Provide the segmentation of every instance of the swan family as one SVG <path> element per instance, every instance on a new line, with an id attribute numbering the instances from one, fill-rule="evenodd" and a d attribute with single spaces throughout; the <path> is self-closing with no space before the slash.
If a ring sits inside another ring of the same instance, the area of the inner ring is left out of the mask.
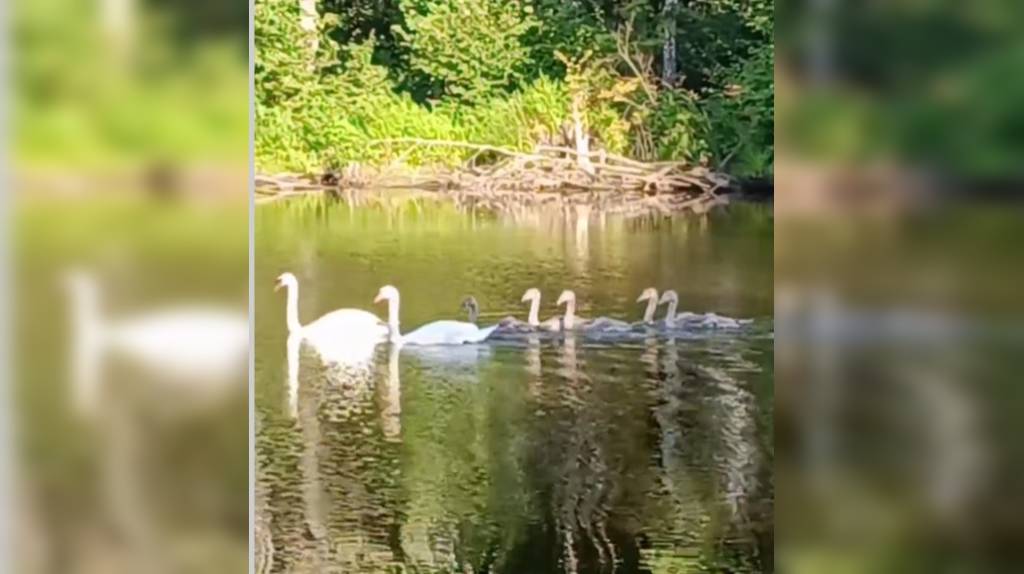
<path id="1" fill-rule="evenodd" d="M 636 303 L 647 302 L 641 321 L 634 323 L 608 317 L 587 318 L 576 314 L 577 300 L 573 290 L 564 290 L 556 300 L 556 305 L 565 309 L 563 313 L 540 321 L 541 292 L 536 288 L 529 288 L 520 301 L 529 304 L 526 322 L 511 316 L 486 327 L 478 327 L 479 305 L 475 297 L 466 297 L 459 308 L 468 314 L 468 321 L 440 320 L 429 323 L 403 334 L 400 327 L 400 292 L 392 284 L 381 287 L 373 300 L 374 304 L 386 304 L 387 321 L 370 312 L 360 309 L 340 309 L 332 311 L 305 325 L 301 324 L 298 315 L 298 279 L 291 273 L 285 272 L 277 278 L 276 289 L 287 289 L 286 322 L 290 338 L 299 338 L 319 348 L 335 346 L 346 341 L 356 341 L 373 344 L 386 341 L 396 345 L 462 345 L 482 342 L 498 332 L 562 332 L 609 333 L 691 327 L 733 328 L 749 322 L 713 314 L 678 313 L 679 295 L 672 289 L 660 293 L 652 287 L 644 289 Z M 662 305 L 666 306 L 665 318 L 655 321 L 656 310 Z"/>

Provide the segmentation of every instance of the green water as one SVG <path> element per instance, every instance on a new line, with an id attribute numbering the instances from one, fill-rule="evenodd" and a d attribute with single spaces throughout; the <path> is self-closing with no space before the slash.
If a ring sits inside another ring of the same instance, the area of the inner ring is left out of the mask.
<path id="1" fill-rule="evenodd" d="M 277 572 L 347 571 L 370 572 L 617 572 L 766 571 L 773 570 L 773 462 L 772 221 L 769 208 L 741 205 L 706 216 L 663 220 L 567 220 L 561 216 L 497 218 L 426 206 L 352 208 L 313 202 L 258 207 L 256 218 L 257 567 Z M 520 297 L 529 286 L 542 290 L 542 319 L 556 314 L 555 299 L 563 288 L 575 289 L 581 314 L 638 320 L 642 309 L 634 301 L 644 287 L 676 288 L 683 310 L 756 318 L 756 329 L 623 341 L 593 341 L 581 337 L 529 338 L 453 348 L 415 349 L 378 345 L 371 363 L 343 366 L 323 364 L 314 352 L 302 350 L 297 390 L 287 383 L 284 294 L 272 290 L 276 275 L 293 271 L 300 283 L 300 319 L 305 322 L 335 308 L 356 307 L 386 314 L 371 302 L 380 285 L 393 284 L 402 292 L 402 329 L 457 316 L 460 300 L 471 293 L 480 301 L 483 325 L 510 314 L 526 319 Z"/>
<path id="2" fill-rule="evenodd" d="M 243 202 L 199 208 L 155 203 L 136 198 L 32 200 L 29 193 L 18 207 L 13 236 L 13 383 L 11 387 L 16 454 L 18 543 L 16 548 L 18 571 L 70 571 L 137 572 L 168 564 L 167 571 L 242 572 L 247 562 L 248 404 L 244 371 L 216 401 L 200 401 L 201 386 L 170 384 L 152 370 L 104 355 L 99 384 L 103 397 L 90 415 L 75 410 L 71 377 L 75 339 L 73 306 L 64 279 L 69 270 L 88 271 L 97 279 L 99 320 L 104 325 L 187 303 L 200 303 L 245 312 L 247 288 L 247 207 Z"/>

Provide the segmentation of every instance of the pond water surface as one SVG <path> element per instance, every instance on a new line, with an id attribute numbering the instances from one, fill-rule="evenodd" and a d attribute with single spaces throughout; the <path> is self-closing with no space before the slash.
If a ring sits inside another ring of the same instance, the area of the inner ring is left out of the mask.
<path id="1" fill-rule="evenodd" d="M 362 208 L 312 202 L 258 207 L 256 221 L 257 572 L 604 572 L 773 571 L 773 457 L 772 220 L 769 207 L 739 205 L 707 215 L 654 220 L 567 220 L 559 215 L 509 220 L 434 207 Z M 575 289 L 581 314 L 638 321 L 643 308 L 634 301 L 646 286 L 679 291 L 681 311 L 709 312 L 756 319 L 750 327 L 603 340 L 574 336 L 524 336 L 467 346 L 424 348 L 377 345 L 366 360 L 327 365 L 312 349 L 302 349 L 296 386 L 289 385 L 283 292 L 273 292 L 274 277 L 287 270 L 298 276 L 300 317 L 305 323 L 335 308 L 358 307 L 385 316 L 386 310 L 372 303 L 379 286 L 393 284 L 401 291 L 403 330 L 437 319 L 460 318 L 459 303 L 468 294 L 479 299 L 484 325 L 511 314 L 525 320 L 524 290 L 536 286 L 543 293 L 541 318 L 556 315 L 555 299 L 563 288 Z"/>

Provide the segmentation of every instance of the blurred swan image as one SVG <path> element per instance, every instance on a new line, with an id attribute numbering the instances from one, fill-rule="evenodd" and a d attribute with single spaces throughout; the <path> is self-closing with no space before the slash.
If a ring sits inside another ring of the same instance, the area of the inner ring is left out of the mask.
<path id="1" fill-rule="evenodd" d="M 161 309 L 125 318 L 111 318 L 103 316 L 100 286 L 94 275 L 82 268 L 66 272 L 65 281 L 71 306 L 72 338 L 72 400 L 77 409 L 84 413 L 94 412 L 101 389 L 104 358 L 114 354 L 125 357 L 160 375 L 176 387 L 204 396 L 217 395 L 227 387 L 233 387 L 246 372 L 249 342 L 249 324 L 245 314 L 230 308 L 207 305 L 185 305 Z"/>

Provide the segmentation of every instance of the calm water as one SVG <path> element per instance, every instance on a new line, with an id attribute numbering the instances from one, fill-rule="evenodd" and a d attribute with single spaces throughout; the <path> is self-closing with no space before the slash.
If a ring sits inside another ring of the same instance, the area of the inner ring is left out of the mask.
<path id="1" fill-rule="evenodd" d="M 394 210 L 296 203 L 258 208 L 256 221 L 257 559 L 260 572 L 609 572 L 772 571 L 773 485 L 772 222 L 768 209 L 740 205 L 707 217 L 659 221 L 566 221 L 561 216 L 508 221 L 427 207 Z M 526 318 L 520 295 L 531 286 L 543 291 L 541 318 L 556 315 L 555 298 L 564 287 L 576 290 L 581 314 L 637 320 L 643 309 L 633 301 L 644 287 L 673 288 L 680 293 L 680 309 L 756 318 L 756 328 L 615 342 L 570 337 L 521 339 L 452 348 L 377 347 L 371 360 L 352 365 L 325 364 L 308 348 L 301 353 L 297 389 L 288 385 L 283 293 L 272 291 L 274 277 L 286 270 L 297 274 L 300 284 L 300 318 L 305 322 L 338 307 L 358 307 L 386 314 L 371 303 L 380 285 L 393 284 L 401 290 L 403 330 L 437 319 L 458 317 L 459 302 L 470 293 L 480 301 L 483 325 L 510 314 Z"/>

